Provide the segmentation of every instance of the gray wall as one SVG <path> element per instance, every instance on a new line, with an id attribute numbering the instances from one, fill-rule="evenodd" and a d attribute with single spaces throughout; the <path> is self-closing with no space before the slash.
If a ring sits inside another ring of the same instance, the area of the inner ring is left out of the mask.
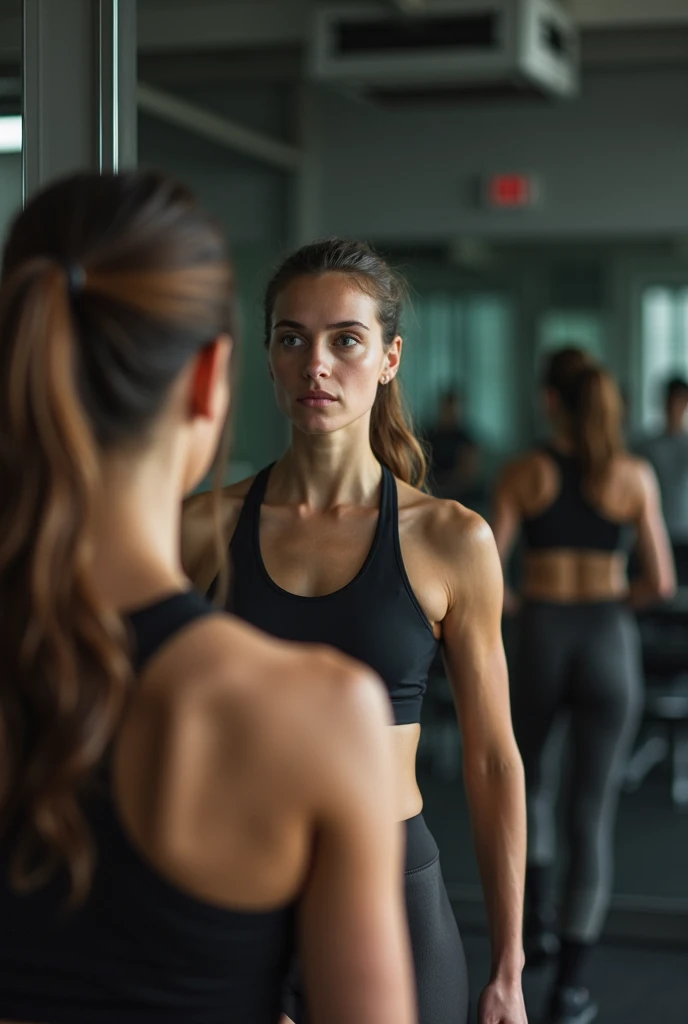
<path id="1" fill-rule="evenodd" d="M 236 155 L 229 150 L 146 115 L 139 115 L 139 162 L 141 166 L 155 167 L 172 174 L 191 187 L 216 215 L 229 235 L 233 245 L 254 244 L 277 240 L 281 237 L 286 214 L 286 187 L 282 174 Z"/>
<path id="2" fill-rule="evenodd" d="M 318 208 L 320 233 L 371 237 L 378 240 L 438 240 L 460 234 L 493 238 L 673 234 L 688 231 L 688 69 L 598 72 L 584 77 L 581 97 L 569 102 L 548 103 L 520 100 L 452 106 L 421 106 L 391 110 L 328 92 L 317 94 L 314 132 L 319 164 Z M 478 208 L 471 191 L 476 176 L 497 171 L 531 171 L 542 180 L 543 198 L 540 208 L 526 212 L 496 212 Z"/>

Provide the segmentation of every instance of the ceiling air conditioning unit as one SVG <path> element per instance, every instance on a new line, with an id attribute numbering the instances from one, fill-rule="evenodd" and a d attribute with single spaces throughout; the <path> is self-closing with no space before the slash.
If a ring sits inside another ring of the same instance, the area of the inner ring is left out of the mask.
<path id="1" fill-rule="evenodd" d="M 554 0 L 430 0 L 413 15 L 404 16 L 388 3 L 345 3 L 326 5 L 315 10 L 310 60 L 312 77 L 380 97 L 403 99 L 432 95 L 495 96 L 517 93 L 534 93 L 555 98 L 575 95 L 578 84 L 578 39 L 576 29 L 565 9 Z"/>

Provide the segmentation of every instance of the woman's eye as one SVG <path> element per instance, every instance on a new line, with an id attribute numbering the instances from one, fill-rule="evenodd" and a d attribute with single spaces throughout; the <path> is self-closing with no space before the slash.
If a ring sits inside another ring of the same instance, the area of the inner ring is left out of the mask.
<path id="1" fill-rule="evenodd" d="M 281 342 L 285 347 L 290 348 L 295 348 L 300 346 L 303 344 L 303 340 L 299 336 L 295 335 L 286 335 L 282 337 Z"/>
<path id="2" fill-rule="evenodd" d="M 358 339 L 353 336 L 343 335 L 345 336 L 341 336 L 337 339 L 337 343 L 342 347 L 347 348 L 352 348 L 359 344 Z"/>

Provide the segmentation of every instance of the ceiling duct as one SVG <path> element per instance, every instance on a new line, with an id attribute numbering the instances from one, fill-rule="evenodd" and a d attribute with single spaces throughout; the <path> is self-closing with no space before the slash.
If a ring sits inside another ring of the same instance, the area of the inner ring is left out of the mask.
<path id="1" fill-rule="evenodd" d="M 518 93 L 532 93 L 555 98 L 569 97 L 577 93 L 579 54 L 577 31 L 565 9 L 554 0 L 432 0 L 411 16 L 396 15 L 387 4 L 332 4 L 316 9 L 309 53 L 312 77 L 371 95 L 399 99 L 442 95 L 495 96 Z"/>

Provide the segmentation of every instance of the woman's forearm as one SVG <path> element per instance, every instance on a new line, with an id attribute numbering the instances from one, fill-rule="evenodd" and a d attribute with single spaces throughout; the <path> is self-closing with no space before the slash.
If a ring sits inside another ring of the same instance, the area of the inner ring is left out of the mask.
<path id="1" fill-rule="evenodd" d="M 526 850 L 525 790 L 522 763 L 518 755 L 495 766 L 465 766 L 464 779 L 470 810 L 475 847 L 481 875 L 492 943 L 492 975 L 513 980 L 523 969 L 522 927 Z"/>

